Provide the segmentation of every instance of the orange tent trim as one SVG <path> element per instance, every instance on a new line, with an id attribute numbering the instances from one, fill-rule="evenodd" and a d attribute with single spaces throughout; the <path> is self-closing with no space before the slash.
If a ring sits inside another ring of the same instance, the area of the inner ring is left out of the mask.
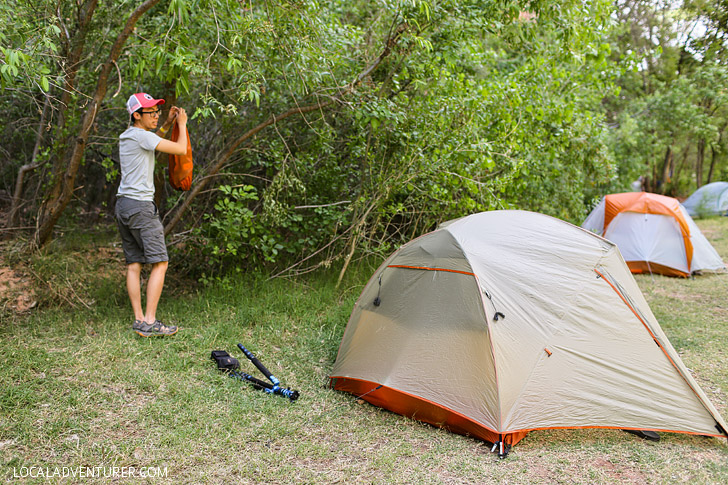
<path id="1" fill-rule="evenodd" d="M 419 397 L 369 381 L 337 376 L 330 377 L 331 387 L 336 390 L 348 392 L 359 397 L 375 406 L 384 408 L 396 413 L 439 427 L 458 434 L 472 436 L 491 443 L 502 441 L 507 445 L 514 445 L 524 438 L 528 431 L 523 431 L 500 433 L 485 426 L 459 413 Z"/>
<path id="2" fill-rule="evenodd" d="M 399 268 L 412 269 L 432 271 L 438 271 L 449 272 L 467 275 L 474 276 L 475 273 L 458 270 L 443 268 L 424 267 L 403 265 L 390 265 L 386 267 L 395 268 Z"/>
<path id="3" fill-rule="evenodd" d="M 330 385 L 333 389 L 350 393 L 373 405 L 449 431 L 454 433 L 477 438 L 490 443 L 502 441 L 507 445 L 513 446 L 522 440 L 530 431 L 561 429 L 598 429 L 637 430 L 675 433 L 722 438 L 728 438 L 725 434 L 701 433 L 688 431 L 656 428 L 590 425 L 582 426 L 554 426 L 512 430 L 501 432 L 491 429 L 459 413 L 422 398 L 369 381 L 339 376 L 330 376 Z"/>
<path id="4" fill-rule="evenodd" d="M 656 273 L 668 276 L 680 277 L 687 278 L 691 276 L 689 274 L 667 266 L 652 262 L 642 261 L 626 261 L 626 263 L 630 269 L 631 272 L 637 274 L 649 274 Z"/>

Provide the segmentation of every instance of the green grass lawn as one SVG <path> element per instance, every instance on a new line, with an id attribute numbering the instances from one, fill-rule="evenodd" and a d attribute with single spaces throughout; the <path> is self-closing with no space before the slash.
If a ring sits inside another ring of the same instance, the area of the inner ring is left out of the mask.
<path id="1" fill-rule="evenodd" d="M 664 432 L 658 444 L 616 430 L 565 430 L 532 432 L 501 461 L 485 443 L 410 420 L 325 388 L 352 305 L 375 267 L 363 263 L 352 270 L 337 291 L 334 275 L 318 275 L 295 281 L 247 276 L 218 289 L 192 289 L 174 276 L 174 264 L 170 268 L 170 285 L 163 298 L 158 315 L 166 322 L 184 327 L 177 336 L 165 339 L 142 339 L 132 332 L 120 254 L 103 234 L 57 244 L 24 268 L 38 284 L 38 308 L 21 315 L 2 309 L 0 327 L 0 478 L 15 481 L 14 475 L 35 466 L 53 473 L 55 468 L 102 467 L 109 474 L 112 467 L 156 468 L 167 477 L 146 480 L 158 483 L 622 483 L 728 483 L 728 443 L 724 440 Z M 637 280 L 661 325 L 708 396 L 724 417 L 728 416 L 728 274 L 684 280 L 638 274 Z M 241 341 L 286 385 L 302 393 L 297 403 L 265 394 L 216 372 L 209 351 L 222 348 L 240 359 L 244 371 L 261 376 L 235 346 Z M 728 218 L 697 221 L 707 237 L 728 262 Z"/>

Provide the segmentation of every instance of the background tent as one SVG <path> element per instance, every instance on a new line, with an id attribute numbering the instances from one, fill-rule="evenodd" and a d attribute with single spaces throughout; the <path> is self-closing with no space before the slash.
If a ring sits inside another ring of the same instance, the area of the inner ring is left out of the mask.
<path id="1" fill-rule="evenodd" d="M 333 388 L 350 392 L 373 404 L 413 418 L 491 442 L 512 445 L 535 429 L 591 427 L 667 431 L 726 437 L 726 425 L 668 341 L 614 244 L 583 229 L 548 216 L 524 211 L 492 211 L 461 218 L 402 246 L 379 267 L 364 289 L 353 309 L 330 377 Z"/>
<path id="2" fill-rule="evenodd" d="M 710 215 L 725 215 L 728 211 L 728 182 L 714 182 L 706 185 L 699 188 L 687 199 L 683 203 L 683 205 L 691 217 L 702 217 Z"/>
<path id="3" fill-rule="evenodd" d="M 582 224 L 584 228 L 603 236 L 616 244 L 633 273 L 658 273 L 671 276 L 688 276 L 693 273 L 725 271 L 725 265 L 716 251 L 703 235 L 700 230 L 686 211 L 675 198 L 644 192 L 630 192 L 605 196 Z"/>

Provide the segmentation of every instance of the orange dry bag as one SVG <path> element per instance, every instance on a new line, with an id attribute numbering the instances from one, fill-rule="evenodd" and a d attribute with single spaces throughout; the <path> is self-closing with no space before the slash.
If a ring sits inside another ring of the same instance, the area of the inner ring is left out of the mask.
<path id="1" fill-rule="evenodd" d="M 187 153 L 181 156 L 169 154 L 169 161 L 168 165 L 169 173 L 169 181 L 172 187 L 181 191 L 186 191 L 190 189 L 192 180 L 193 165 L 192 150 L 189 135 L 189 131 L 187 131 Z M 180 131 L 176 122 L 172 130 L 171 141 L 175 142 L 179 139 Z"/>

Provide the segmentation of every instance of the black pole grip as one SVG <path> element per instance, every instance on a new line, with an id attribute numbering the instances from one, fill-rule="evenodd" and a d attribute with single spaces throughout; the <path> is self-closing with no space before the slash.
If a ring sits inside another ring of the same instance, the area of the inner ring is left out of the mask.
<path id="1" fill-rule="evenodd" d="M 272 392 L 272 386 L 268 383 L 256 379 L 257 382 L 250 380 L 250 378 L 255 379 L 254 377 L 248 374 L 235 371 L 233 371 L 228 374 L 231 378 L 233 378 L 244 381 L 249 382 L 254 389 L 263 391 L 268 392 Z"/>
<path id="2" fill-rule="evenodd" d="M 249 350 L 245 348 L 241 343 L 236 344 L 245 355 L 265 376 L 267 378 L 275 385 L 279 385 L 280 381 L 272 375 L 272 374 Z"/>
<path id="3" fill-rule="evenodd" d="M 272 392 L 275 386 L 267 382 L 260 380 L 253 376 L 249 374 L 242 372 L 235 372 L 233 376 L 240 379 L 245 380 L 249 382 L 257 389 L 265 390 L 266 389 Z"/>

